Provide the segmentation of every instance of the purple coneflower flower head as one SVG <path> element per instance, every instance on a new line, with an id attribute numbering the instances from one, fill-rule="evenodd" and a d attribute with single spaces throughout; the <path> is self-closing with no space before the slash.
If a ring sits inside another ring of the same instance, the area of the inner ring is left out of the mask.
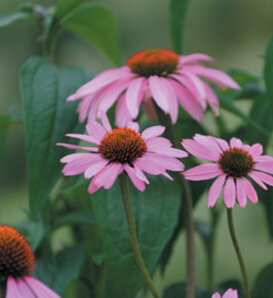
<path id="1" fill-rule="evenodd" d="M 247 203 L 247 198 L 254 203 L 258 203 L 258 197 L 255 189 L 252 184 L 252 180 L 256 182 L 263 189 L 267 190 L 266 184 L 273 186 L 273 159 L 271 156 L 263 155 L 263 146 L 257 143 L 251 146 L 243 144 L 241 140 L 236 138 L 232 138 L 229 143 L 222 139 L 213 137 L 196 134 L 193 139 L 183 139 L 182 144 L 187 151 L 196 157 L 213 163 L 203 164 L 195 167 L 184 172 L 183 174 L 187 180 L 198 181 L 216 178 L 209 190 L 208 199 L 208 207 L 214 207 L 223 187 L 223 196 L 224 202 L 227 208 L 233 208 L 237 198 L 237 201 L 240 207 L 245 207 Z"/>
<path id="2" fill-rule="evenodd" d="M 5 298 L 16 298 L 14 297 L 31 298 L 43 297 L 52 298 L 60 298 L 60 296 L 55 293 L 44 284 L 30 275 L 34 271 L 35 263 L 34 255 L 30 246 L 24 237 L 14 228 L 7 226 L 0 226 L 0 276 L 6 278 L 6 294 Z"/>
<path id="3" fill-rule="evenodd" d="M 77 138 L 86 141 L 94 146 L 79 146 L 68 144 L 58 143 L 58 145 L 73 149 L 81 149 L 85 151 L 68 155 L 61 159 L 61 162 L 66 164 L 62 171 L 64 175 L 69 176 L 79 175 L 83 173 L 86 179 L 92 178 L 88 190 L 92 194 L 102 187 L 106 189 L 111 188 L 118 176 L 125 170 L 135 187 L 141 191 L 145 191 L 145 184 L 150 184 L 145 173 L 152 175 L 163 175 L 172 180 L 166 170 L 175 171 L 182 171 L 184 167 L 183 163 L 176 158 L 182 158 L 188 156 L 185 151 L 173 148 L 171 143 L 168 139 L 161 137 L 165 129 L 163 126 L 155 126 L 147 128 L 141 134 L 139 131 L 139 124 L 131 122 L 127 127 L 112 129 L 107 117 L 104 113 L 102 116 L 102 126 L 97 122 L 90 120 L 86 126 L 87 135 L 77 134 L 69 134 L 66 136 Z"/>
<path id="4" fill-rule="evenodd" d="M 164 49 L 147 49 L 139 52 L 134 55 L 127 61 L 127 65 L 119 68 L 107 70 L 103 72 L 77 90 L 75 94 L 69 96 L 68 101 L 82 99 L 78 109 L 81 123 L 88 117 L 89 120 L 95 120 L 95 118 L 100 118 L 101 112 L 106 112 L 117 101 L 116 114 L 116 125 L 123 126 L 130 120 L 134 119 L 138 116 L 140 107 L 142 103 L 150 110 L 152 99 L 158 107 L 171 117 L 173 123 L 177 122 L 179 103 L 196 121 L 202 121 L 205 110 L 209 104 L 217 117 L 219 114 L 219 102 L 216 94 L 207 82 L 210 82 L 224 90 L 228 88 L 240 89 L 239 85 L 229 76 L 221 71 L 203 66 L 201 62 L 213 62 L 212 58 L 204 54 L 179 55 L 172 51 Z"/>

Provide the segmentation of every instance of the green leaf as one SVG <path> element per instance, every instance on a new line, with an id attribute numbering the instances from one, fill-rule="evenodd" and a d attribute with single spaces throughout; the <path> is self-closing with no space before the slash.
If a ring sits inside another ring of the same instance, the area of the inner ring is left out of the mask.
<path id="1" fill-rule="evenodd" d="M 62 295 L 68 285 L 79 277 L 81 268 L 82 268 L 84 259 L 84 252 L 82 246 L 75 246 L 66 248 L 58 253 L 55 259 L 54 265 L 51 263 L 44 260 L 39 260 L 37 263 L 37 268 L 35 272 L 36 277 L 42 281 L 46 284 L 56 292 Z"/>
<path id="2" fill-rule="evenodd" d="M 67 214 L 63 216 L 58 220 L 55 223 L 55 228 L 58 228 L 64 225 L 77 224 L 83 224 L 96 225 L 96 222 L 93 214 L 88 212 L 84 212 L 76 211 Z"/>
<path id="3" fill-rule="evenodd" d="M 116 66 L 120 65 L 121 61 L 121 56 L 118 41 L 118 34 L 116 18 L 110 9 L 106 6 L 101 4 L 97 4 L 92 2 L 82 4 L 73 10 L 61 21 L 64 28 L 82 38 L 92 45 L 94 45 L 110 58 Z"/>
<path id="4" fill-rule="evenodd" d="M 68 154 L 69 150 L 56 146 L 56 142 L 75 142 L 64 136 L 69 132 L 80 131 L 83 127 L 78 125 L 78 117 L 76 111 L 77 103 L 67 103 L 66 98 L 92 77 L 91 73 L 84 69 L 78 68 L 74 68 L 60 69 L 40 57 L 31 57 L 24 66 L 21 72 L 21 88 L 25 117 L 27 180 L 28 186 L 31 215 L 36 218 L 44 204 L 48 199 L 51 192 L 57 181 L 61 176 L 61 170 L 62 166 L 59 161 L 64 155 Z"/>
<path id="5" fill-rule="evenodd" d="M 265 83 L 266 87 L 267 97 L 272 114 L 273 114 L 273 37 L 272 37 L 267 46 L 265 56 L 264 76 Z"/>
<path id="6" fill-rule="evenodd" d="M 33 18 L 33 15 L 30 13 L 25 12 L 21 11 L 16 11 L 18 12 L 11 12 L 7 14 L 3 15 L 0 16 L 0 28 L 7 26 L 15 22 L 20 20 L 24 20 Z"/>
<path id="7" fill-rule="evenodd" d="M 185 29 L 186 17 L 189 4 L 190 0 L 170 0 L 170 5 L 169 9 L 170 13 L 170 25 L 171 35 L 173 43 L 173 47 L 176 52 L 180 54 L 183 52 L 183 41 Z"/>
<path id="8" fill-rule="evenodd" d="M 184 283 L 177 283 L 170 286 L 166 289 L 165 289 L 163 294 L 163 298 L 186 298 L 186 284 Z M 211 298 L 212 292 L 213 291 L 206 290 L 200 287 L 195 287 L 195 298 Z"/>
<path id="9" fill-rule="evenodd" d="M 21 122 L 20 118 L 16 115 L 12 114 L 8 114 L 4 115 L 0 115 L 0 160 L 1 162 L 1 157 L 3 152 L 4 144 L 6 137 L 7 132 L 9 127 L 13 124 L 19 123 Z"/>
<path id="10" fill-rule="evenodd" d="M 262 270 L 258 275 L 256 280 L 254 284 L 253 291 L 253 298 L 266 298 L 273 297 L 273 285 L 272 281 L 273 271 L 273 263 L 272 263 L 263 268 Z"/>
<path id="11" fill-rule="evenodd" d="M 82 4 L 91 0 L 59 0 L 56 7 L 56 12 L 55 14 L 58 19 L 62 19 L 64 17 L 74 9 L 75 9 Z"/>
<path id="12" fill-rule="evenodd" d="M 104 260 L 106 268 L 106 275 L 105 298 L 123 298 L 134 297 L 144 285 L 144 280 L 136 264 L 130 243 L 123 205 L 117 182 L 112 189 L 108 191 L 101 190 L 93 196 L 92 201 L 94 213 L 98 223 L 103 231 L 104 251 Z M 143 193 L 138 191 L 134 188 L 130 186 L 130 192 L 136 225 L 137 235 L 143 257 L 149 271 L 153 272 L 164 247 L 171 235 L 176 223 L 179 209 L 179 198 L 180 196 L 179 183 L 168 181 L 164 178 L 149 177 L 151 183 Z M 127 278 L 121 278 L 122 275 Z"/>

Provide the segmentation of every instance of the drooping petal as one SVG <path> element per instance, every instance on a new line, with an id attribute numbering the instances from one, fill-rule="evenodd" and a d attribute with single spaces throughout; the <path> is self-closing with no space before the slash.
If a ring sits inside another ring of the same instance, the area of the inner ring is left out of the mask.
<path id="1" fill-rule="evenodd" d="M 265 173 L 256 171 L 251 172 L 249 175 L 254 181 L 253 176 L 253 172 L 257 178 L 258 177 L 262 182 L 263 182 L 271 186 L 273 186 L 273 177 Z M 266 186 L 265 189 L 267 189 Z M 258 184 L 261 186 L 259 183 Z M 251 174 L 252 174 L 252 175 L 250 175 Z"/>
<path id="2" fill-rule="evenodd" d="M 87 163 L 92 161 L 97 158 L 95 157 L 99 155 L 98 154 L 82 153 L 73 153 L 64 157 L 60 160 L 62 163 L 66 163 L 77 160 L 85 160 Z"/>
<path id="3" fill-rule="evenodd" d="M 119 98 L 115 113 L 115 122 L 118 127 L 126 127 L 127 124 L 131 121 L 132 121 L 132 118 L 127 108 L 126 102 L 125 99 L 125 95 L 123 95 Z"/>
<path id="4" fill-rule="evenodd" d="M 202 121 L 204 116 L 203 108 L 196 98 L 195 98 L 189 90 L 180 84 L 173 81 L 171 83 L 181 105 L 189 115 L 198 121 Z"/>
<path id="5" fill-rule="evenodd" d="M 90 166 L 89 164 L 89 166 L 84 173 L 85 178 L 89 179 L 98 173 L 107 165 L 109 161 L 105 159 L 101 158 L 100 154 L 95 162 L 94 160 Z"/>
<path id="6" fill-rule="evenodd" d="M 214 163 L 209 163 L 211 164 L 205 164 L 194 167 L 184 172 L 183 174 L 187 180 L 195 181 L 208 180 L 214 178 L 223 174 L 222 170 L 220 169 L 218 164 Z"/>
<path id="7" fill-rule="evenodd" d="M 189 64 L 196 63 L 200 61 L 205 61 L 212 62 L 216 61 L 211 57 L 207 55 L 200 53 L 193 53 L 195 54 L 185 55 L 180 55 L 179 60 L 179 61 L 181 65 L 185 64 Z"/>
<path id="8" fill-rule="evenodd" d="M 88 142 L 92 144 L 95 144 L 99 145 L 101 143 L 98 140 L 93 137 L 88 135 L 76 134 L 66 134 L 67 137 L 70 137 L 82 140 Z"/>
<path id="9" fill-rule="evenodd" d="M 174 157 L 179 158 L 183 158 L 188 156 L 187 152 L 184 151 L 179 149 L 173 148 L 161 148 L 159 147 L 153 150 L 153 152 L 155 152 L 159 154 Z"/>
<path id="10" fill-rule="evenodd" d="M 88 135 L 92 137 L 100 142 L 104 137 L 107 132 L 105 128 L 97 122 L 95 121 L 89 121 L 86 126 L 86 128 Z"/>
<path id="11" fill-rule="evenodd" d="M 208 103 L 213 111 L 216 117 L 220 115 L 219 106 L 219 101 L 218 97 L 214 91 L 208 84 L 204 83 L 203 83 L 205 87 L 206 95 L 206 99 Z"/>
<path id="12" fill-rule="evenodd" d="M 143 77 L 139 77 L 133 80 L 132 80 L 128 88 L 125 97 L 126 95 L 126 100 L 127 108 L 133 119 L 135 119 L 137 116 L 139 112 L 139 107 L 144 95 L 144 84 L 145 80 Z"/>
<path id="13" fill-rule="evenodd" d="M 142 135 L 142 137 L 146 140 L 150 139 L 151 138 L 157 137 L 163 134 L 165 130 L 165 127 L 161 126 L 154 126 L 150 127 L 144 130 L 141 135 Z"/>
<path id="14" fill-rule="evenodd" d="M 17 281 L 12 277 L 8 277 L 7 281 L 6 298 L 22 298 L 21 294 L 18 288 Z"/>
<path id="15" fill-rule="evenodd" d="M 19 291 L 21 295 L 20 297 L 35 298 L 39 297 L 44 298 L 49 296 L 43 296 L 42 294 L 38 296 L 39 293 L 37 293 L 34 291 L 32 289 L 23 279 L 18 279 L 17 282 L 18 291 Z"/>
<path id="16" fill-rule="evenodd" d="M 165 171 L 164 167 L 158 163 L 158 161 L 154 158 L 154 154 L 152 153 L 145 153 L 143 157 L 139 158 L 135 161 L 135 164 L 143 171 L 149 174 L 154 175 L 158 175 L 164 173 Z"/>
<path id="17" fill-rule="evenodd" d="M 173 81 L 170 79 L 165 79 L 167 80 L 169 85 L 172 90 L 172 93 L 171 91 L 172 96 L 169 96 L 169 112 L 171 119 L 171 120 L 173 124 L 176 123 L 176 122 L 178 118 L 178 100 L 174 90 L 171 83 Z"/>
<path id="18" fill-rule="evenodd" d="M 130 179 L 136 188 L 141 191 L 144 191 L 146 187 L 145 188 L 145 184 L 142 180 L 138 178 L 135 172 L 134 168 L 130 167 L 129 165 L 125 164 L 124 167 L 124 169 L 128 175 Z"/>
<path id="19" fill-rule="evenodd" d="M 215 139 L 209 136 L 199 135 L 201 134 L 195 134 L 193 139 L 199 143 L 203 145 L 207 148 L 208 151 L 212 151 L 216 153 L 217 155 L 217 159 L 218 159 L 222 152 L 221 148 L 215 140 Z"/>
<path id="20" fill-rule="evenodd" d="M 41 282 L 37 279 L 30 276 L 27 276 L 23 278 L 28 285 L 39 298 L 62 298 L 54 292 L 43 283 Z"/>
<path id="21" fill-rule="evenodd" d="M 80 103 L 77 109 L 77 110 L 79 113 L 79 120 L 82 124 L 83 123 L 87 116 L 91 105 L 91 103 L 93 99 L 96 94 L 92 94 L 83 98 Z"/>
<path id="22" fill-rule="evenodd" d="M 152 96 L 156 103 L 161 109 L 167 113 L 169 112 L 169 103 L 170 105 L 169 98 L 171 96 L 173 96 L 173 91 L 167 81 L 163 79 L 163 80 L 157 76 L 150 76 L 149 79 L 149 85 L 151 93 Z"/>
<path id="23" fill-rule="evenodd" d="M 254 204 L 258 202 L 258 197 L 255 189 L 251 183 L 245 178 L 243 180 L 245 192 L 246 192 L 247 196 L 250 200 Z"/>
<path id="24" fill-rule="evenodd" d="M 96 147 L 80 146 L 72 144 L 60 143 L 55 144 L 58 146 L 60 146 L 71 149 L 78 149 L 94 152 L 98 152 L 98 148 Z"/>
<path id="25" fill-rule="evenodd" d="M 222 174 L 214 181 L 209 190 L 208 197 L 208 207 L 213 207 L 215 204 L 217 200 L 221 193 L 222 188 L 224 184 L 226 177 L 226 175 L 224 174 Z"/>
<path id="26" fill-rule="evenodd" d="M 172 143 L 167 139 L 163 137 L 153 137 L 155 138 L 148 139 L 146 142 L 147 148 L 148 146 L 148 151 L 156 152 L 158 150 L 162 149 L 166 149 L 172 147 Z"/>
<path id="27" fill-rule="evenodd" d="M 85 172 L 90 165 L 90 161 L 89 161 L 86 159 L 76 159 L 78 160 L 74 160 L 66 164 L 63 169 L 62 172 L 65 176 L 72 176 L 81 174 Z"/>
<path id="28" fill-rule="evenodd" d="M 236 198 L 236 190 L 234 180 L 234 178 L 230 177 L 229 176 L 224 187 L 224 191 L 223 196 L 225 204 L 227 208 L 233 208 L 235 204 Z"/>
<path id="29" fill-rule="evenodd" d="M 182 142 L 182 144 L 187 151 L 198 158 L 210 161 L 217 161 L 219 157 L 219 155 L 215 152 L 211 150 L 208 150 L 208 148 L 200 143 L 190 139 L 184 139 Z"/>
<path id="30" fill-rule="evenodd" d="M 268 161 L 266 162 L 259 162 L 254 164 L 253 168 L 256 170 L 264 172 L 271 174 L 273 174 L 273 161 Z"/>
<path id="31" fill-rule="evenodd" d="M 238 203 L 241 208 L 245 208 L 245 207 L 247 203 L 247 196 L 244 185 L 244 179 L 246 178 L 236 178 L 236 194 Z"/>
<path id="32" fill-rule="evenodd" d="M 263 162 L 268 163 L 266 162 L 272 163 L 273 166 L 273 157 L 266 155 L 261 155 L 263 156 L 258 156 L 254 158 L 254 161 L 257 162 Z"/>
<path id="33" fill-rule="evenodd" d="M 178 160 L 177 159 L 170 156 L 168 156 L 156 153 L 153 153 L 151 158 L 155 160 L 160 166 L 164 167 L 165 170 L 178 171 L 182 171 L 184 170 L 184 166 L 183 163 Z"/>
<path id="34" fill-rule="evenodd" d="M 230 88 L 238 90 L 242 89 L 240 87 L 230 76 L 223 72 L 215 69 L 207 68 L 203 66 L 197 65 L 192 65 L 190 66 L 184 66 L 184 70 L 192 72 L 209 80 L 215 84 L 216 85 L 223 89 Z"/>
<path id="35" fill-rule="evenodd" d="M 258 173 L 260 172 L 253 171 L 248 174 L 248 176 L 249 176 L 261 187 L 266 190 L 267 190 L 267 187 L 266 186 L 256 173 L 260 174 Z M 264 174 L 263 172 L 262 174 Z"/>

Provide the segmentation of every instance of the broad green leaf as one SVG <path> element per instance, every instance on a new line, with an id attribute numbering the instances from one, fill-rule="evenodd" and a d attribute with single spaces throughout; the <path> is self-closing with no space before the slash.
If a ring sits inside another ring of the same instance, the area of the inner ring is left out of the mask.
<path id="1" fill-rule="evenodd" d="M 255 281 L 252 293 L 253 294 L 253 298 L 266 298 L 273 297 L 273 285 L 272 281 L 273 271 L 273 263 L 272 263 L 263 268 L 263 269 L 258 275 L 256 281 Z"/>
<path id="2" fill-rule="evenodd" d="M 74 9 L 81 5 L 82 4 L 89 1 L 90 0 L 59 0 L 56 7 L 56 12 L 55 14 L 56 16 L 59 20 L 66 16 L 69 13 Z"/>
<path id="3" fill-rule="evenodd" d="M 271 106 L 271 111 L 273 115 L 273 37 L 272 37 L 267 46 L 265 56 L 265 57 L 264 78 L 266 87 L 267 96 L 269 103 L 270 108 Z"/>
<path id="4" fill-rule="evenodd" d="M 80 5 L 69 13 L 61 22 L 65 29 L 77 35 L 85 40 L 92 45 L 94 45 L 105 54 L 109 57 L 116 66 L 120 65 L 121 61 L 121 57 L 120 52 L 118 41 L 118 32 L 116 19 L 113 13 L 108 7 L 104 5 L 91 2 Z"/>
<path id="5" fill-rule="evenodd" d="M 50 194 L 57 181 L 61 176 L 61 170 L 62 166 L 59 159 L 71 151 L 64 148 L 55 146 L 57 142 L 75 142 L 64 135 L 75 131 L 79 131 L 83 128 L 78 123 L 78 116 L 76 112 L 77 103 L 67 103 L 66 98 L 78 88 L 92 77 L 91 73 L 84 69 L 78 68 L 74 68 L 60 69 L 40 57 L 31 57 L 24 66 L 21 72 L 21 88 L 25 117 L 27 179 L 29 194 L 29 200 L 31 213 L 33 217 L 37 216 Z"/>
<path id="6" fill-rule="evenodd" d="M 92 197 L 93 210 L 98 223 L 101 227 L 103 232 L 104 250 L 104 261 L 106 268 L 106 273 L 105 298 L 123 298 L 134 297 L 145 284 L 144 280 L 138 268 L 133 255 L 128 233 L 124 210 L 118 183 L 116 183 L 113 188 L 108 191 L 101 190 Z M 130 192 L 136 225 L 137 235 L 143 257 L 150 273 L 154 271 L 155 267 L 165 245 L 169 239 L 175 226 L 179 209 L 179 202 L 180 192 L 178 183 L 168 181 L 164 178 L 149 177 L 151 183 L 143 193 L 130 186 Z M 130 278 L 121 278 L 121 276 L 126 277 L 130 276 Z"/>
<path id="7" fill-rule="evenodd" d="M 184 283 L 177 283 L 170 286 L 166 289 L 165 290 L 163 294 L 163 298 L 186 298 L 186 284 Z M 195 298 L 211 298 L 213 292 L 202 288 L 200 287 L 195 287 Z"/>
<path id="8" fill-rule="evenodd" d="M 273 199 L 272 201 L 273 193 L 273 188 L 271 187 L 266 191 L 264 190 L 259 188 L 258 192 L 259 198 L 262 203 L 263 204 L 266 217 L 267 225 L 270 238 L 273 239 Z"/>
<path id="9" fill-rule="evenodd" d="M 0 160 L 1 162 L 1 157 L 3 152 L 4 144 L 6 137 L 7 132 L 9 127 L 13 124 L 19 123 L 22 121 L 16 115 L 10 114 L 2 114 L 4 115 L 0 115 Z"/>
<path id="10" fill-rule="evenodd" d="M 55 222 L 55 228 L 58 228 L 64 225 L 79 224 L 83 224 L 96 225 L 96 222 L 92 213 L 86 212 L 75 211 L 64 215 L 60 219 Z"/>
<path id="11" fill-rule="evenodd" d="M 33 15 L 29 13 L 21 11 L 15 11 L 17 12 L 13 12 L 3 15 L 0 16 L 0 28 L 3 27 L 7 26 L 15 22 L 20 20 L 24 20 L 33 18 Z"/>
<path id="12" fill-rule="evenodd" d="M 84 252 L 82 246 L 73 246 L 60 251 L 55 258 L 54 262 L 49 262 L 46 260 L 38 260 L 35 272 L 37 278 L 42 281 L 46 284 L 56 292 L 61 295 L 63 294 L 67 286 L 73 281 L 79 278 L 80 271 L 83 265 L 84 257 Z"/>
<path id="13" fill-rule="evenodd" d="M 189 4 L 190 0 L 170 0 L 170 5 L 169 9 L 170 13 L 170 25 L 171 35 L 173 43 L 173 47 L 176 52 L 180 54 L 183 52 L 183 41 L 185 29 L 186 17 Z"/>

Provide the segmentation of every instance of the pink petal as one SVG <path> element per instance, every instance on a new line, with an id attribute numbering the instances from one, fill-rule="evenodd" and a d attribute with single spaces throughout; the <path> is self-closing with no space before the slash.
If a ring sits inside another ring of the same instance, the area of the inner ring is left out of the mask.
<path id="1" fill-rule="evenodd" d="M 175 93 L 175 91 L 172 86 L 171 79 L 165 79 L 167 80 L 169 85 L 172 90 L 172 96 L 169 96 L 169 113 L 173 124 L 177 121 L 178 117 L 178 102 L 177 97 Z"/>
<path id="2" fill-rule="evenodd" d="M 91 143 L 99 145 L 101 143 L 98 140 L 93 137 L 88 135 L 76 134 L 66 134 L 67 137 L 70 137 L 78 139 Z"/>
<path id="3" fill-rule="evenodd" d="M 242 144 L 243 145 L 241 140 L 237 138 L 233 137 L 232 139 L 231 137 L 230 143 L 230 147 L 232 148 L 236 147 L 234 148 L 241 148 Z"/>
<path id="4" fill-rule="evenodd" d="M 137 159 L 134 163 L 135 164 L 143 171 L 149 174 L 154 175 L 158 175 L 164 173 L 165 171 L 164 167 L 158 163 L 158 162 L 155 157 L 154 159 L 154 154 L 152 153 L 145 153 L 143 157 Z"/>
<path id="5" fill-rule="evenodd" d="M 29 286 L 37 296 L 37 297 L 42 298 L 62 298 L 54 292 L 43 283 L 36 279 L 30 276 L 28 276 L 24 278 L 24 279 Z"/>
<path id="6" fill-rule="evenodd" d="M 259 177 L 260 176 L 255 173 L 259 173 L 258 174 L 260 173 L 256 171 L 253 171 L 248 174 L 249 176 L 250 177 L 261 187 L 266 190 L 267 190 L 267 187 L 266 186 Z M 264 174 L 263 172 L 262 174 Z"/>
<path id="7" fill-rule="evenodd" d="M 139 124 L 136 122 L 129 122 L 127 126 L 127 127 L 132 129 L 136 131 L 137 132 L 139 132 Z"/>
<path id="8" fill-rule="evenodd" d="M 245 178 L 243 181 L 244 183 L 244 188 L 247 195 L 251 202 L 255 204 L 256 203 L 258 202 L 258 197 L 255 189 L 251 183 Z"/>
<path id="9" fill-rule="evenodd" d="M 235 204 L 236 198 L 236 190 L 234 180 L 232 177 L 229 177 L 226 182 L 225 186 L 224 187 L 224 192 L 223 196 L 225 204 L 227 208 L 233 208 Z"/>
<path id="10" fill-rule="evenodd" d="M 213 137 L 216 142 L 217 142 L 220 147 L 221 147 L 222 151 L 226 151 L 226 150 L 230 149 L 229 144 L 224 140 L 219 138 Z"/>
<path id="11" fill-rule="evenodd" d="M 153 150 L 153 152 L 157 152 L 156 153 L 172 157 L 181 158 L 187 157 L 189 155 L 184 151 L 179 149 L 173 148 L 163 148 L 158 147 Z"/>
<path id="12" fill-rule="evenodd" d="M 160 166 L 164 167 L 165 170 L 178 171 L 182 171 L 184 170 L 184 166 L 183 163 L 178 160 L 177 159 L 170 156 L 167 156 L 156 153 L 152 153 L 153 156 L 151 158 L 155 160 Z"/>
<path id="13" fill-rule="evenodd" d="M 238 298 L 238 295 L 237 290 L 229 289 L 224 293 L 224 294 L 222 298 Z"/>
<path id="14" fill-rule="evenodd" d="M 22 298 L 20 291 L 18 287 L 17 282 L 13 277 L 8 277 L 7 281 L 6 298 Z"/>
<path id="15" fill-rule="evenodd" d="M 105 112 L 101 112 L 101 119 L 103 126 L 107 132 L 111 131 L 112 129 L 111 125 L 107 116 Z"/>
<path id="16" fill-rule="evenodd" d="M 165 130 L 165 127 L 161 126 L 154 126 L 150 127 L 144 130 L 141 135 L 142 135 L 142 137 L 146 140 L 159 136 L 163 134 Z"/>
<path id="17" fill-rule="evenodd" d="M 113 83 L 105 88 L 105 90 L 101 93 L 99 102 L 98 109 L 102 111 L 107 112 L 118 99 L 119 97 L 122 93 L 129 85 L 131 81 L 131 79 L 126 79 L 128 80 L 123 80 L 116 82 Z"/>
<path id="18" fill-rule="evenodd" d="M 86 128 L 88 135 L 92 137 L 100 142 L 104 137 L 107 132 L 104 127 L 97 122 L 93 121 L 89 121 L 86 126 Z"/>
<path id="19" fill-rule="evenodd" d="M 93 178 L 94 182 L 97 186 L 102 186 L 106 189 L 107 189 L 111 188 L 118 176 L 122 171 L 122 165 L 119 163 L 110 163 L 109 165 L 104 168 Z"/>
<path id="20" fill-rule="evenodd" d="M 244 180 L 246 178 L 236 178 L 236 191 L 237 199 L 238 203 L 241 208 L 245 208 L 245 207 L 247 203 L 247 197 L 244 185 L 245 185 Z"/>
<path id="21" fill-rule="evenodd" d="M 261 144 L 257 143 L 250 147 L 249 152 L 253 157 L 254 158 L 258 157 L 259 156 L 263 153 L 263 146 Z"/>
<path id="22" fill-rule="evenodd" d="M 107 165 L 109 161 L 105 159 L 101 158 L 101 156 L 98 156 L 97 160 L 92 162 L 92 164 L 88 167 L 84 173 L 85 178 L 89 179 L 98 173 Z"/>
<path id="23" fill-rule="evenodd" d="M 207 68 L 202 66 L 196 65 L 192 65 L 190 66 L 184 66 L 184 70 L 186 71 L 190 71 L 209 80 L 215 84 L 216 85 L 223 89 L 230 88 L 238 90 L 242 89 L 240 87 L 230 76 L 223 72 L 215 69 Z"/>
<path id="24" fill-rule="evenodd" d="M 65 165 L 62 171 L 62 173 L 66 176 L 71 176 L 78 175 L 86 171 L 89 166 L 90 166 L 90 162 L 89 162 L 85 159 L 79 159 L 70 162 Z"/>
<path id="25" fill-rule="evenodd" d="M 188 180 L 195 181 L 208 180 L 214 178 L 223 174 L 223 173 L 219 167 L 219 165 L 215 163 L 209 163 L 211 164 L 206 164 L 200 165 L 188 170 L 187 171 L 183 173 L 186 179 Z"/>
<path id="26" fill-rule="evenodd" d="M 226 176 L 225 174 L 222 174 L 214 181 L 210 188 L 208 195 L 208 207 L 213 207 L 215 204 L 217 200 L 221 193 L 222 188 L 224 184 Z"/>
<path id="27" fill-rule="evenodd" d="M 162 137 L 153 137 L 155 138 L 148 139 L 146 143 L 147 146 L 149 151 L 156 151 L 164 148 L 165 149 L 172 147 L 172 143 L 167 139 Z"/>
<path id="28" fill-rule="evenodd" d="M 204 113 L 202 108 L 198 100 L 192 94 L 189 90 L 180 84 L 179 84 L 174 81 L 173 80 L 172 85 L 173 87 L 181 105 L 189 115 L 191 115 L 194 119 L 198 121 L 202 121 L 204 116 Z"/>
<path id="29" fill-rule="evenodd" d="M 81 123 L 85 120 L 88 114 L 91 104 L 92 101 L 95 95 L 94 93 L 83 98 L 80 103 L 77 109 L 77 110 L 79 113 L 79 119 Z"/>
<path id="30" fill-rule="evenodd" d="M 126 102 L 125 99 L 125 95 L 123 95 L 119 98 L 118 103 L 116 109 L 115 118 L 115 122 L 118 127 L 126 127 L 128 123 L 128 122 L 132 121 L 132 118 L 127 108 Z"/>
<path id="31" fill-rule="evenodd" d="M 97 147 L 93 147 L 81 146 L 70 144 L 62 143 L 58 143 L 55 145 L 60 146 L 71 149 L 80 149 L 88 151 L 97 152 L 98 152 L 98 148 Z"/>
<path id="32" fill-rule="evenodd" d="M 136 118 L 139 112 L 139 107 L 142 99 L 144 95 L 144 87 L 143 89 L 145 79 L 141 77 L 135 78 L 137 79 L 132 80 L 127 90 L 126 95 L 126 100 L 127 108 L 133 119 Z"/>
<path id="33" fill-rule="evenodd" d="M 220 147 L 213 137 L 201 135 L 199 134 L 195 134 L 193 139 L 200 144 L 201 144 L 207 148 L 207 150 L 214 152 L 217 156 L 217 160 L 219 157 L 222 153 L 222 151 Z"/>
<path id="34" fill-rule="evenodd" d="M 208 85 L 204 83 L 203 83 L 205 87 L 206 93 L 206 98 L 208 103 L 213 111 L 216 117 L 220 115 L 219 108 L 219 100 L 217 95 L 212 88 Z"/>
<path id="35" fill-rule="evenodd" d="M 95 92 L 104 87 L 115 81 L 118 81 L 119 79 L 132 78 L 133 76 L 130 72 L 129 68 L 127 66 L 117 69 L 112 69 L 104 71 L 89 82 L 84 85 L 78 89 L 76 93 L 74 95 L 74 99 L 77 98 L 81 98 L 91 93 Z"/>
<path id="36" fill-rule="evenodd" d="M 169 97 L 174 96 L 173 93 L 174 93 L 171 87 L 168 83 L 167 80 L 160 78 L 157 76 L 150 76 L 149 79 L 149 85 L 152 97 L 160 108 L 168 114 L 170 106 L 169 108 L 170 103 L 169 101 Z"/>
<path id="37" fill-rule="evenodd" d="M 217 292 L 218 293 L 214 293 L 211 298 L 221 298 L 221 295 Z"/>
<path id="38" fill-rule="evenodd" d="M 141 191 L 144 191 L 146 187 L 145 188 L 145 183 L 140 179 L 137 177 L 135 172 L 134 168 L 133 168 L 126 164 L 125 166 L 124 164 L 124 168 L 128 175 L 130 179 L 136 188 Z"/>
<path id="39" fill-rule="evenodd" d="M 269 161 L 267 162 L 259 162 L 254 164 L 253 168 L 256 170 L 257 170 L 271 174 L 273 174 L 273 161 Z"/>
<path id="40" fill-rule="evenodd" d="M 62 163 L 66 163 L 77 160 L 85 160 L 85 162 L 90 162 L 95 159 L 97 158 L 95 157 L 100 156 L 97 154 L 85 153 L 73 153 L 64 157 L 60 160 Z"/>
<path id="41" fill-rule="evenodd" d="M 141 180 L 147 184 L 149 184 L 149 182 L 147 178 L 141 169 L 135 164 L 134 163 L 135 172 L 136 176 Z"/>
<path id="42" fill-rule="evenodd" d="M 20 293 L 20 297 L 35 298 L 39 297 L 44 298 L 48 297 L 49 296 L 37 295 L 40 293 L 37 293 L 34 291 L 32 289 L 24 280 L 20 279 L 17 280 L 17 285 L 19 293 Z"/>
<path id="43" fill-rule="evenodd" d="M 249 174 L 249 175 L 254 181 L 253 177 L 252 177 L 254 172 L 255 174 L 256 178 L 257 177 L 263 182 L 271 186 L 273 186 L 273 177 L 265 173 L 254 171 L 250 173 Z M 252 174 L 252 176 L 251 176 L 250 174 Z M 266 186 L 265 189 L 267 189 Z"/>
<path id="44" fill-rule="evenodd" d="M 211 150 L 208 150 L 208 148 L 202 144 L 200 144 L 200 143 L 190 139 L 184 139 L 182 142 L 182 144 L 186 150 L 192 154 L 193 155 L 201 159 L 211 161 L 217 161 L 219 157 L 219 155 Z"/>
<path id="45" fill-rule="evenodd" d="M 261 155 L 263 156 L 259 156 L 255 157 L 254 161 L 255 160 L 257 162 L 268 162 L 273 164 L 273 157 L 265 155 Z"/>
<path id="46" fill-rule="evenodd" d="M 200 53 L 194 53 L 196 54 L 184 55 L 186 56 L 182 55 L 180 56 L 179 61 L 182 64 L 187 64 L 196 63 L 200 61 L 205 61 L 214 62 L 215 60 L 211 57 L 207 55 Z"/>

